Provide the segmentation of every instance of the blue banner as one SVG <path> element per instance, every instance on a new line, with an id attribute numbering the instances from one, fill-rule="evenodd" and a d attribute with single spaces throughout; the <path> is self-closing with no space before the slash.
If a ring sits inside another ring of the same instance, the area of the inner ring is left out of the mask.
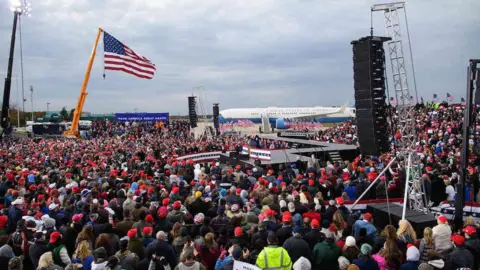
<path id="1" fill-rule="evenodd" d="M 169 113 L 116 113 L 115 116 L 117 121 L 127 121 L 148 122 L 159 122 L 161 121 L 165 123 L 169 120 Z"/>

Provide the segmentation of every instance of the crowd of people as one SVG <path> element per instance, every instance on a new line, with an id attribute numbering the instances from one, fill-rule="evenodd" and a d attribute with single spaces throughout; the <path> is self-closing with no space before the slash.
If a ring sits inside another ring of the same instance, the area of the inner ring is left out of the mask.
<path id="1" fill-rule="evenodd" d="M 374 270 L 447 269 L 480 269 L 480 240 L 477 236 L 478 227 L 474 218 L 468 217 L 463 228 L 452 231 L 445 216 L 438 217 L 438 226 L 424 229 L 422 238 L 406 219 L 379 229 L 372 214 L 349 211 L 346 202 L 356 200 L 377 176 L 379 172 L 392 158 L 391 153 L 380 156 L 360 156 L 344 164 L 328 162 L 322 167 L 310 159 L 306 171 L 293 164 L 244 166 L 220 164 L 218 160 L 204 162 L 182 159 L 181 155 L 211 151 L 234 151 L 240 146 L 251 143 L 252 138 L 237 136 L 195 139 L 186 122 L 173 122 L 161 127 L 146 123 L 95 122 L 89 134 L 89 140 L 79 140 L 15 137 L 0 141 L 0 260 L 11 269 L 34 269 L 43 270 L 70 269 L 98 270 L 103 268 L 118 270 L 207 269 L 211 270 L 232 269 L 236 262 L 250 263 L 262 269 L 350 269 Z M 422 180 L 427 188 L 427 195 L 434 204 L 455 198 L 454 184 L 458 179 L 462 109 L 455 107 L 419 108 L 415 112 L 416 121 L 417 149 L 422 159 Z M 401 197 L 406 177 L 405 160 L 398 160 L 363 198 L 371 199 Z M 356 133 L 354 122 L 347 122 L 318 134 L 319 138 L 332 142 L 355 143 Z M 472 157 L 468 180 L 473 200 L 478 192 L 477 159 Z M 272 140 L 257 142 L 265 147 L 284 148 Z"/>

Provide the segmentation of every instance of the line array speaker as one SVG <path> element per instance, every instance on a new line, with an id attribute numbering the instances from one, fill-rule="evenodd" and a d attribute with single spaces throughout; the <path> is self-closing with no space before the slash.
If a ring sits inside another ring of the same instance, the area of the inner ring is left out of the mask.
<path id="1" fill-rule="evenodd" d="M 355 99 L 356 117 L 358 132 L 358 137 L 360 145 L 360 149 L 363 154 L 374 155 L 379 155 L 384 152 L 388 151 L 388 142 L 385 94 L 385 53 L 383 47 L 383 43 L 390 39 L 385 37 L 367 36 L 355 41 L 350 42 L 353 46 L 353 61 L 354 81 Z"/>
<path id="2" fill-rule="evenodd" d="M 189 117 L 190 127 L 193 128 L 197 127 L 197 123 L 198 119 L 197 120 L 196 105 L 196 97 L 194 96 L 190 96 L 188 97 L 188 101 Z"/>

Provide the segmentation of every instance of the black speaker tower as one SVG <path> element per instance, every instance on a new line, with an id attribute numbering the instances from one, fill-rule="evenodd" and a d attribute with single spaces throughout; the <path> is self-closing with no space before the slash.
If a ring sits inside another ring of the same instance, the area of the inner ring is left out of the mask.
<path id="1" fill-rule="evenodd" d="M 197 123 L 198 119 L 197 120 L 196 105 L 196 97 L 194 96 L 189 96 L 188 99 L 189 117 L 190 127 L 193 128 L 197 127 Z"/>
<path id="2" fill-rule="evenodd" d="M 213 106 L 213 120 L 214 126 L 216 133 L 217 137 L 219 134 L 219 103 L 214 103 Z"/>
<path id="3" fill-rule="evenodd" d="M 363 154 L 372 155 L 378 155 L 389 150 L 388 148 L 389 144 L 387 131 L 388 127 L 386 109 L 385 64 L 385 53 L 383 47 L 383 43 L 391 38 L 386 37 L 368 36 L 351 42 L 353 46 L 353 60 L 354 80 L 356 119 L 360 146 L 360 150 Z"/>

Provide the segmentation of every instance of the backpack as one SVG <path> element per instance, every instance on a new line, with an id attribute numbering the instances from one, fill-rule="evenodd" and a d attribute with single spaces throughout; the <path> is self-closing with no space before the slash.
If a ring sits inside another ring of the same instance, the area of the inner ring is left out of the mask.
<path id="1" fill-rule="evenodd" d="M 28 254 L 28 240 L 24 232 L 22 231 L 16 231 L 11 235 L 11 239 L 13 246 L 13 250 L 16 256 L 18 256 Z"/>

